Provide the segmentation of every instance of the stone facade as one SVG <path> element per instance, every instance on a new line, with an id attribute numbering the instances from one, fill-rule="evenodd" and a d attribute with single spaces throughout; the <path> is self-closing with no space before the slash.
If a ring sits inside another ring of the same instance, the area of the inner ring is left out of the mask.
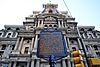
<path id="1" fill-rule="evenodd" d="M 37 48 L 38 42 L 40 35 L 41 30 L 43 30 L 45 28 L 55 28 L 59 29 L 63 33 L 66 44 L 66 47 L 68 54 L 66 57 L 61 59 L 56 62 L 56 67 L 78 67 L 75 64 L 73 55 L 73 51 L 75 50 L 79 50 L 81 52 L 82 56 L 82 60 L 84 67 L 91 67 L 94 65 L 90 66 L 90 59 L 93 58 L 100 58 L 100 31 L 95 30 L 95 27 L 93 26 L 77 26 L 77 22 L 75 22 L 75 18 L 69 15 L 67 11 L 58 11 L 57 9 L 58 5 L 56 4 L 44 4 L 43 6 L 44 10 L 42 11 L 33 11 L 33 14 L 25 18 L 26 19 L 23 23 L 23 25 L 4 25 L 5 29 L 0 30 L 0 67 L 50 67 L 49 62 L 41 58 L 38 58 L 36 54 L 37 54 Z M 83 67 L 82 65 L 81 67 Z"/>

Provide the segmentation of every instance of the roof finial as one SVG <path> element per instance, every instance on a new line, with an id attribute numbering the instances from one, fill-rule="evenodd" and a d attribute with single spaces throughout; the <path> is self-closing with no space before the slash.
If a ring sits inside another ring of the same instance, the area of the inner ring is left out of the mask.
<path id="1" fill-rule="evenodd" d="M 49 3 L 51 3 L 51 0 L 49 0 Z"/>

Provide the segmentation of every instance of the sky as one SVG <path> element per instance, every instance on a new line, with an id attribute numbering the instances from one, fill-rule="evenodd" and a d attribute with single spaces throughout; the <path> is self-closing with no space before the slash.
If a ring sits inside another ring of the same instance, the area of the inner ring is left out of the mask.
<path id="1" fill-rule="evenodd" d="M 63 1 L 63 0 L 0 0 L 0 29 L 3 29 L 4 27 L 4 25 L 22 25 L 23 23 L 24 20 L 25 22 L 25 17 L 26 17 L 32 14 L 33 11 L 42 11 L 43 9 L 42 5 L 50 2 L 51 1 L 51 3 L 56 4 L 58 4 L 58 10 L 61 11 L 68 11 L 68 10 L 65 5 Z M 66 3 L 70 11 L 72 16 L 75 18 L 76 18 L 76 22 L 78 22 L 78 26 L 95 26 L 95 27 L 96 30 L 100 30 L 100 21 L 99 23 L 100 15 L 100 0 L 65 0 Z"/>

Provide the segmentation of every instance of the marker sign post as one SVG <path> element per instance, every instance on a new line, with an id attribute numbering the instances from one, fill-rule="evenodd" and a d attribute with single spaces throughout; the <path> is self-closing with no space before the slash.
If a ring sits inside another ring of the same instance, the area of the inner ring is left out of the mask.
<path id="1" fill-rule="evenodd" d="M 38 44 L 38 48 L 37 52 L 38 50 L 37 55 L 40 59 L 41 58 L 48 60 L 50 64 L 50 67 L 55 67 L 55 61 L 56 61 L 66 56 L 67 55 L 67 51 L 65 43 L 64 37 L 61 31 L 53 29 L 45 29 L 41 31 L 40 36 L 39 42 Z"/>

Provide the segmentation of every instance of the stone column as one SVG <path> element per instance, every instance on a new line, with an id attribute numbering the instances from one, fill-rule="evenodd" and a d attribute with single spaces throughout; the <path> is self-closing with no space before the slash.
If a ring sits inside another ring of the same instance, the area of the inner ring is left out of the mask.
<path id="1" fill-rule="evenodd" d="M 44 21 L 42 19 L 41 27 L 43 27 L 43 23 Z"/>
<path id="2" fill-rule="evenodd" d="M 33 36 L 30 48 L 30 50 L 32 50 L 34 43 L 34 38 Z"/>
<path id="3" fill-rule="evenodd" d="M 60 22 L 60 20 L 58 20 L 58 24 L 59 28 L 61 27 Z"/>
<path id="4" fill-rule="evenodd" d="M 7 67 L 11 67 L 11 64 L 13 63 L 9 62 L 9 66 Z"/>
<path id="5" fill-rule="evenodd" d="M 68 61 L 68 67 L 71 67 L 70 59 L 68 59 L 67 63 Z"/>
<path id="6" fill-rule="evenodd" d="M 65 59 L 62 59 L 62 67 L 66 67 L 66 64 Z"/>
<path id="7" fill-rule="evenodd" d="M 72 61 L 72 67 L 76 67 L 75 66 L 73 59 L 71 59 Z"/>
<path id="8" fill-rule="evenodd" d="M 69 38 L 67 38 L 68 43 L 68 47 L 70 51 L 71 49 Z"/>
<path id="9" fill-rule="evenodd" d="M 34 67 L 34 60 L 32 60 L 31 63 L 31 67 Z"/>
<path id="10" fill-rule="evenodd" d="M 40 25 L 40 20 L 38 20 L 38 28 Z"/>
<path id="11" fill-rule="evenodd" d="M 17 49 L 19 45 L 20 36 L 19 38 L 18 36 L 17 40 L 14 50 L 18 50 Z"/>
<path id="12" fill-rule="evenodd" d="M 68 56 L 68 67 L 71 67 L 71 63 L 70 54 Z M 68 45 L 69 49 L 69 52 L 71 52 L 71 48 L 69 38 L 67 38 Z"/>
<path id="13" fill-rule="evenodd" d="M 62 27 L 64 27 L 63 24 L 63 20 L 61 20 Z"/>
<path id="14" fill-rule="evenodd" d="M 19 50 L 18 48 L 19 52 L 21 50 L 24 38 L 22 36 L 19 46 Z"/>
<path id="15" fill-rule="evenodd" d="M 66 45 L 67 51 L 68 49 L 68 44 L 66 40 L 66 36 L 64 36 L 64 38 Z"/>
<path id="16" fill-rule="evenodd" d="M 77 38 L 80 50 L 81 48 L 82 50 L 82 45 L 79 38 Z"/>
<path id="17" fill-rule="evenodd" d="M 16 60 L 13 65 L 13 67 L 16 67 L 17 63 Z"/>
<path id="18" fill-rule="evenodd" d="M 85 59 L 85 63 L 83 64 L 87 67 L 88 67 L 88 65 L 86 61 L 86 57 Z"/>
<path id="19" fill-rule="evenodd" d="M 36 62 L 36 67 L 40 67 L 40 59 L 37 59 Z"/>
<path id="20" fill-rule="evenodd" d="M 38 35 L 37 33 L 35 37 L 34 48 L 37 48 L 38 39 Z"/>
<path id="21" fill-rule="evenodd" d="M 31 62 L 27 62 L 27 67 L 29 67 L 30 63 Z"/>

